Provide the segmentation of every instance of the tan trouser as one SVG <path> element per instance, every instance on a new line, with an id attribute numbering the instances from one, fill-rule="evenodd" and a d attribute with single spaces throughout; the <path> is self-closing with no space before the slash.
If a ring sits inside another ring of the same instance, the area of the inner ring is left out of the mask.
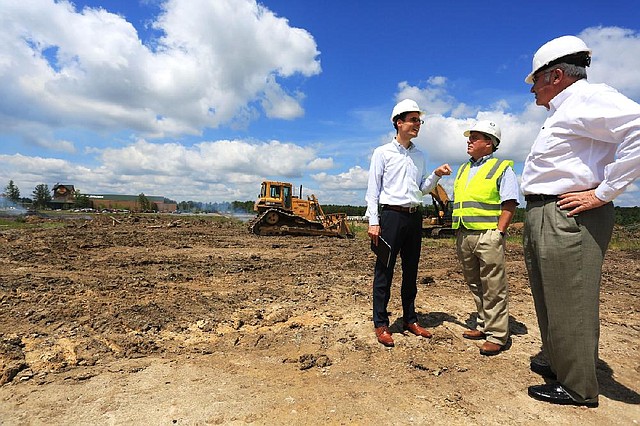
<path id="1" fill-rule="evenodd" d="M 457 254 L 462 266 L 462 272 L 475 301 L 478 316 L 477 325 L 478 330 L 485 333 L 488 341 L 501 345 L 506 345 L 509 335 L 508 286 L 505 268 L 504 247 L 504 239 L 498 230 L 475 231 L 464 229 L 458 229 L 457 238 Z"/>

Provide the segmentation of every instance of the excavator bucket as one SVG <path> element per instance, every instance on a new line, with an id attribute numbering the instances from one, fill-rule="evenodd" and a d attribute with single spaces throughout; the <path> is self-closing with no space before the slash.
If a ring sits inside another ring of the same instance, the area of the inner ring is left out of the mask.
<path id="1" fill-rule="evenodd" d="M 451 201 L 443 187 L 439 183 L 430 194 L 432 198 L 433 204 L 437 214 L 435 217 L 428 217 L 423 219 L 422 231 L 422 235 L 426 237 L 448 237 L 455 236 L 455 231 L 452 227 L 451 210 Z"/>

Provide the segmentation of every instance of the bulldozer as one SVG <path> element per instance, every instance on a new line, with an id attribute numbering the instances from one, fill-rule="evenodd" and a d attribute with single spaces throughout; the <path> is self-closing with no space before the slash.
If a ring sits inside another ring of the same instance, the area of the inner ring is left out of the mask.
<path id="1" fill-rule="evenodd" d="M 452 227 L 452 211 L 453 207 L 452 203 L 443 187 L 438 183 L 435 189 L 430 192 L 434 208 L 436 212 L 436 216 L 428 217 L 423 217 L 422 228 L 422 233 L 423 237 L 447 237 L 455 235 L 455 231 Z"/>
<path id="2" fill-rule="evenodd" d="M 343 238 L 353 238 L 355 234 L 351 231 L 347 222 L 345 213 L 339 213 L 325 214 L 316 197 L 312 194 L 306 200 L 302 199 L 302 185 L 298 196 L 293 195 L 292 183 L 273 181 L 262 181 L 260 194 L 254 205 L 254 211 L 257 212 L 257 217 L 249 223 L 249 231 L 257 235 L 292 235 L 327 236 Z"/>

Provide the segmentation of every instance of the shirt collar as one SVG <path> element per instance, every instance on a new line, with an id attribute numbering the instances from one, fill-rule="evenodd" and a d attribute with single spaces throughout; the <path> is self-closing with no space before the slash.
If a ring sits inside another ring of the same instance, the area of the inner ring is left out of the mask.
<path id="1" fill-rule="evenodd" d="M 404 150 L 410 151 L 411 150 L 415 147 L 415 145 L 411 140 L 408 148 L 406 148 L 397 141 L 395 137 L 394 137 L 392 142 L 396 145 L 396 147 L 400 148 Z"/>
<path id="2" fill-rule="evenodd" d="M 472 158 L 469 159 L 470 165 L 473 166 L 480 166 L 490 159 L 493 158 L 493 153 L 487 155 L 482 157 L 476 161 Z"/>
<path id="3" fill-rule="evenodd" d="M 561 92 L 554 97 L 549 103 L 550 107 L 550 111 L 554 111 L 558 109 L 564 102 L 568 98 L 574 93 L 580 90 L 583 86 L 589 83 L 584 79 L 580 79 L 567 87 Z"/>

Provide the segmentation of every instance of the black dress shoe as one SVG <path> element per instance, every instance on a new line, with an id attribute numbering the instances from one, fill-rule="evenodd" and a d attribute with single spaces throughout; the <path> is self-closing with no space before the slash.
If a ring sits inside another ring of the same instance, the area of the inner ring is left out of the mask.
<path id="1" fill-rule="evenodd" d="M 549 402 L 554 404 L 584 406 L 594 408 L 598 406 L 598 402 L 585 402 L 577 401 L 567 392 L 563 386 L 558 383 L 554 383 L 552 384 L 547 384 L 528 387 L 528 393 L 530 397 L 542 401 Z"/>
<path id="2" fill-rule="evenodd" d="M 534 361 L 531 361 L 530 366 L 531 371 L 544 377 L 553 380 L 557 380 L 557 376 L 552 370 L 550 366 Z"/>

